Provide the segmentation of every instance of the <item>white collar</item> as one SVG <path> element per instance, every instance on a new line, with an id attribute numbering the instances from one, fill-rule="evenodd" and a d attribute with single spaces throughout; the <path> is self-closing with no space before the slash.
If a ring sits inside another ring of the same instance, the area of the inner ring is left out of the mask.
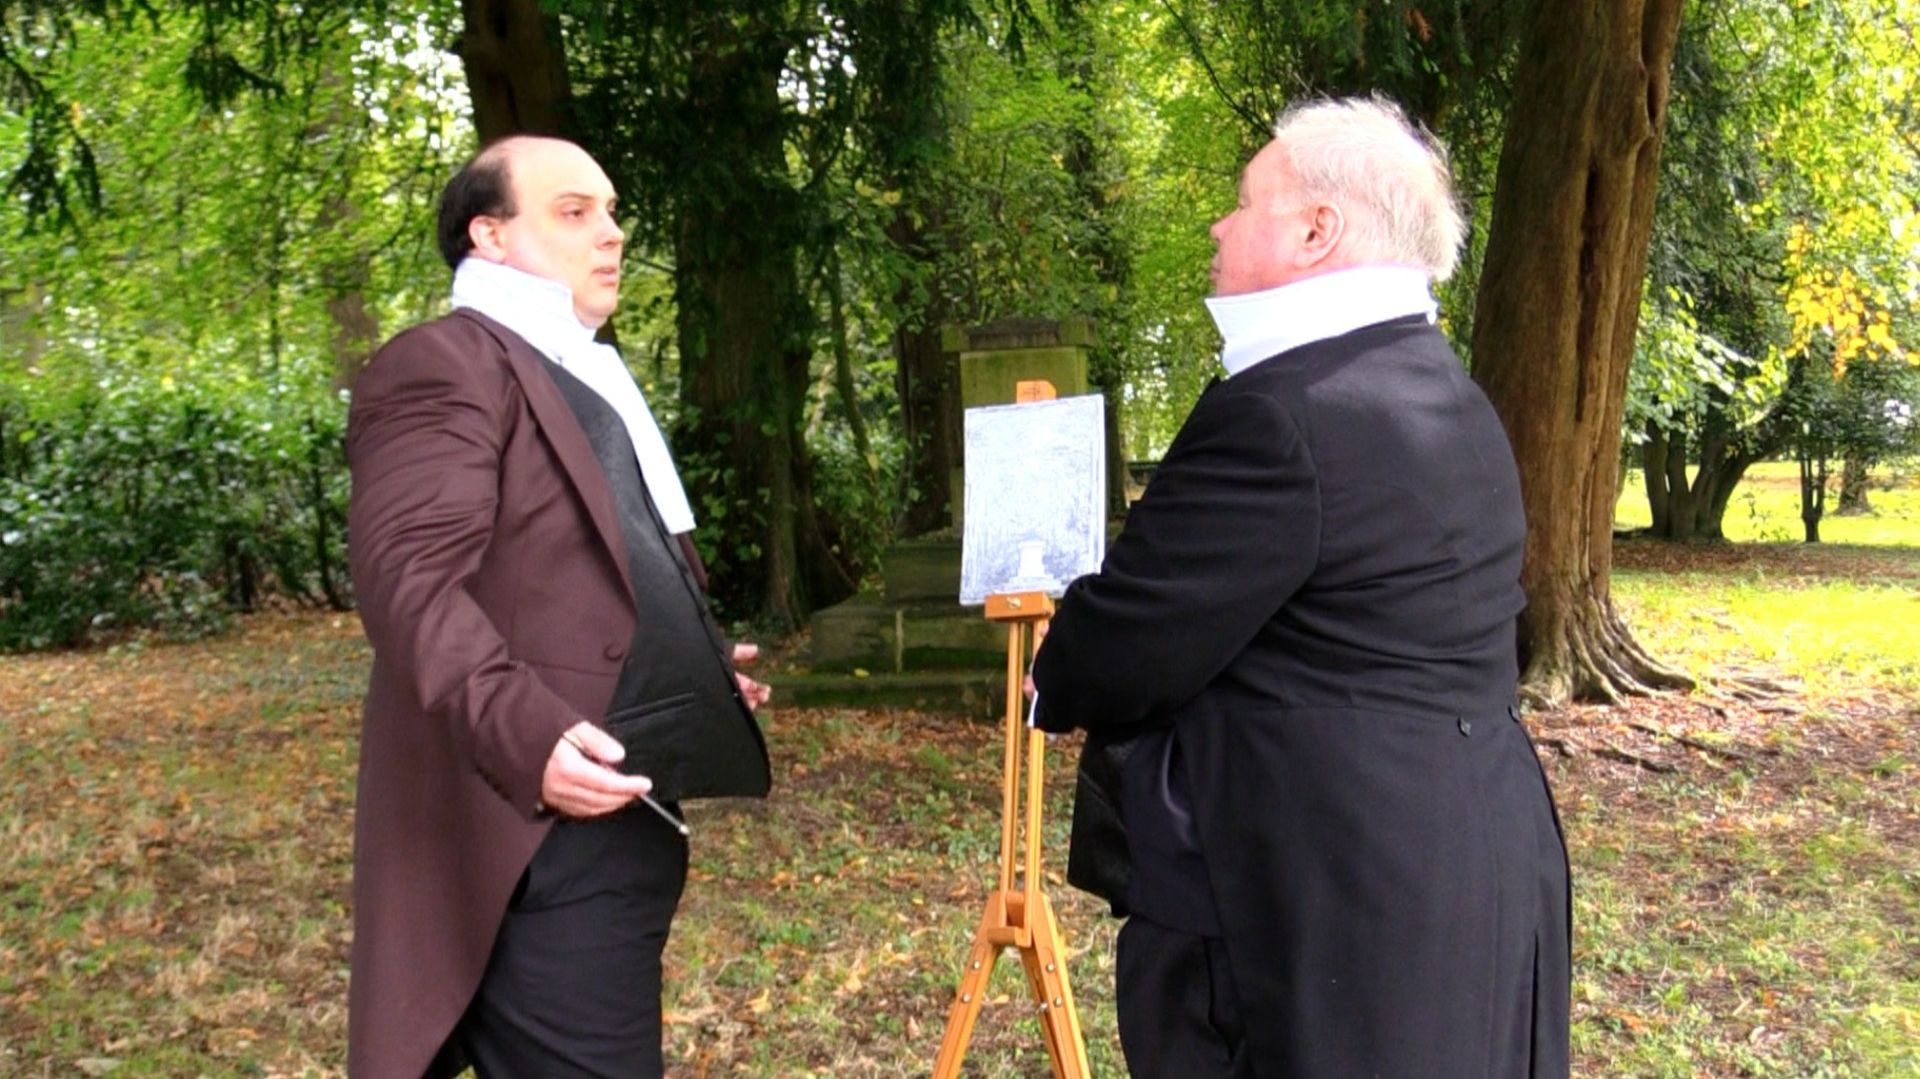
<path id="1" fill-rule="evenodd" d="M 641 390 L 613 347 L 596 341 L 594 331 L 580 322 L 574 310 L 572 292 L 562 284 L 500 264 L 469 256 L 456 269 L 452 289 L 452 306 L 471 308 L 501 324 L 591 388 L 616 411 L 626 429 L 649 494 L 669 532 L 684 533 L 694 529 L 696 521 L 664 436 Z"/>
<path id="2" fill-rule="evenodd" d="M 1267 358 L 1313 342 L 1339 336 L 1369 325 L 1418 314 L 1433 322 L 1437 310 L 1424 269 L 1402 265 L 1375 265 L 1338 270 L 1259 292 L 1205 299 L 1208 309 L 1225 341 L 1220 358 L 1230 377 Z"/>
<path id="3" fill-rule="evenodd" d="M 469 307 L 506 326 L 539 351 L 556 360 L 593 342 L 595 331 L 580 322 L 575 312 L 571 290 L 564 284 L 501 264 L 469 255 L 456 268 L 452 289 L 452 307 Z"/>

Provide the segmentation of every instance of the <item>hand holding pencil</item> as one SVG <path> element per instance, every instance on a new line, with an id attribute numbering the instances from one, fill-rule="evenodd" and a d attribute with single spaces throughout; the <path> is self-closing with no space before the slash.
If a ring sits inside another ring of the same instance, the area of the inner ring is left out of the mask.
<path id="1" fill-rule="evenodd" d="M 646 776 L 627 776 L 616 768 L 625 755 L 624 747 L 608 733 L 592 723 L 580 722 L 564 732 L 548 760 L 542 782 L 542 802 L 548 810 L 570 817 L 594 817 L 617 811 L 639 798 L 683 835 L 689 834 L 685 824 L 649 795 L 653 784 Z"/>

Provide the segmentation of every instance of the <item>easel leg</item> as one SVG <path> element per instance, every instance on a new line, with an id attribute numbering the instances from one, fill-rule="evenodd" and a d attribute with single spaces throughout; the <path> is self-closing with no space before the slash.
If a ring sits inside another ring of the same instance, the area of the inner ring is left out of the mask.
<path id="1" fill-rule="evenodd" d="M 1066 970 L 1063 944 L 1050 902 L 1041 894 L 1037 911 L 1029 912 L 1032 945 L 1021 950 L 1021 959 L 1038 1006 L 1055 1079 L 1086 1079 L 1090 1074 L 1084 1042 Z"/>
<path id="2" fill-rule="evenodd" d="M 982 1006 L 1001 947 L 989 940 L 989 931 L 994 912 L 991 908 L 976 933 L 968 957 L 958 993 L 951 1008 L 947 1025 L 934 1071 L 934 1079 L 957 1079 L 971 1036 Z"/>

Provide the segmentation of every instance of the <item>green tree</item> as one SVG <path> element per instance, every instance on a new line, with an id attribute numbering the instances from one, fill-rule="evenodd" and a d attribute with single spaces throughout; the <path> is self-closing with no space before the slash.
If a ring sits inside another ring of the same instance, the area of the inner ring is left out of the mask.
<path id="1" fill-rule="evenodd" d="M 1911 38 L 1869 6 L 1838 0 L 1791 4 L 1774 0 L 1749 0 L 1735 5 L 1693 5 L 1685 17 L 1674 64 L 1674 91 L 1650 268 L 1648 324 L 1630 392 L 1629 435 L 1640 440 L 1656 536 L 1720 539 L 1726 502 L 1749 465 L 1785 447 L 1791 431 L 1782 397 L 1789 365 L 1822 338 L 1835 342 L 1834 359 L 1885 354 L 1892 345 L 1891 318 L 1915 284 L 1911 243 L 1901 243 L 1899 222 L 1914 215 L 1905 195 L 1919 178 L 1913 148 L 1900 137 L 1912 81 L 1902 86 L 1902 68 L 1916 56 Z"/>

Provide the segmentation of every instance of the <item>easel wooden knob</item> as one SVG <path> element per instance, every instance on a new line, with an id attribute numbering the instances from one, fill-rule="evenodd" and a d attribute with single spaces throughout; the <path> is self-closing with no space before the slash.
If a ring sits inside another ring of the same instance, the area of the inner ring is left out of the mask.
<path id="1" fill-rule="evenodd" d="M 936 1079 L 956 1079 L 997 960 L 1004 947 L 1017 948 L 1038 1010 L 1055 1079 L 1089 1079 L 1087 1055 L 1066 971 L 1064 946 L 1053 910 L 1041 888 L 1040 859 L 1044 734 L 1026 727 L 1023 715 L 1023 681 L 1042 628 L 1053 612 L 1053 600 L 1044 591 L 990 595 L 986 601 L 986 618 L 1008 625 L 1007 680 L 999 884 L 990 895 L 972 943 L 933 1073 Z M 1023 838 L 1018 804 L 1022 734 L 1025 740 L 1026 794 Z M 1025 865 L 1016 889 L 1016 866 Z"/>

